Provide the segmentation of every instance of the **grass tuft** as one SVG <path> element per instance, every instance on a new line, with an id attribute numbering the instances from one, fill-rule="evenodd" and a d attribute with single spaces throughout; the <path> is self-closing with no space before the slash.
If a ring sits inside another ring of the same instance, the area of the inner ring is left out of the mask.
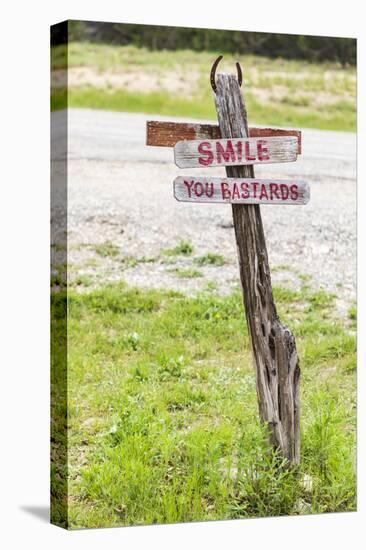
<path id="1" fill-rule="evenodd" d="M 169 256 L 173 256 L 180 255 L 189 256 L 193 254 L 194 248 L 192 244 L 188 241 L 184 240 L 181 240 L 176 247 L 169 249 L 165 249 L 162 251 L 164 255 Z"/>
<path id="2" fill-rule="evenodd" d="M 357 313 L 356 306 L 353 304 L 348 310 L 348 316 L 350 320 L 355 321 L 357 320 Z"/>
<path id="3" fill-rule="evenodd" d="M 212 265 L 217 266 L 221 266 L 225 264 L 225 258 L 221 255 L 216 253 L 212 253 L 210 252 L 206 254 L 201 256 L 194 259 L 194 263 L 200 266 Z"/>
<path id="4" fill-rule="evenodd" d="M 112 257 L 112 258 L 117 256 L 119 252 L 119 248 L 111 242 L 110 241 L 106 241 L 103 243 L 95 245 L 94 249 L 97 254 L 103 257 Z"/>

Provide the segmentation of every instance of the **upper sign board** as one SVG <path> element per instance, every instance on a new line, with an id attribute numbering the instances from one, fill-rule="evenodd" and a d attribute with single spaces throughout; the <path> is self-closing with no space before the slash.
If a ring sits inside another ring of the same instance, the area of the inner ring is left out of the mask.
<path id="1" fill-rule="evenodd" d="M 152 146 L 174 147 L 178 141 L 187 140 L 216 140 L 222 138 L 220 129 L 218 125 L 197 123 L 184 123 L 165 121 L 147 121 L 146 130 L 146 144 Z M 302 140 L 301 131 L 292 129 L 266 128 L 248 127 L 248 137 L 266 138 L 274 136 L 293 136 L 297 138 L 298 154 L 301 154 L 301 142 Z"/>
<path id="2" fill-rule="evenodd" d="M 297 137 L 291 136 L 282 137 L 241 138 L 223 139 L 200 141 L 202 140 L 191 140 L 179 141 L 174 147 L 174 157 L 175 163 L 179 168 L 198 167 L 207 167 L 261 164 L 296 161 L 298 152 L 298 141 Z"/>

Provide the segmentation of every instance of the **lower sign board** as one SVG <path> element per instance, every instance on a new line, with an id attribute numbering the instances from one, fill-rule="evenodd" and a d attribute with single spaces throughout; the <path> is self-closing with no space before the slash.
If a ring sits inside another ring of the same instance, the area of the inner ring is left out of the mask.
<path id="1" fill-rule="evenodd" d="M 196 202 L 258 204 L 280 204 L 303 205 L 309 201 L 310 195 L 309 184 L 303 181 L 286 180 L 270 180 L 245 178 L 193 177 L 179 176 L 174 181 L 174 196 L 178 201 L 189 202 Z"/>
<path id="2" fill-rule="evenodd" d="M 249 138 L 239 138 L 199 141 L 201 140 L 185 140 L 177 142 L 174 148 L 174 155 L 175 163 L 179 168 L 197 167 L 245 165 L 286 162 L 296 161 L 298 152 L 298 139 L 294 136 L 275 136 L 277 137 Z"/>

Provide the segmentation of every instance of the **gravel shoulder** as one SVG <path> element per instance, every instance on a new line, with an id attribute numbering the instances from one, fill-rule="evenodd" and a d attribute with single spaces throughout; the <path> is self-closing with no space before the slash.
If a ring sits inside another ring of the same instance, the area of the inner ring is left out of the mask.
<path id="1" fill-rule="evenodd" d="M 121 278 L 131 286 L 175 289 L 189 294 L 210 287 L 226 294 L 239 283 L 235 241 L 230 205 L 177 203 L 173 196 L 172 182 L 176 176 L 185 173 L 174 166 L 172 150 L 145 146 L 145 121 L 164 117 L 72 109 L 69 113 L 68 212 L 70 282 L 81 290 Z M 311 190 L 310 202 L 304 206 L 265 206 L 261 208 L 274 285 L 297 288 L 305 283 L 317 289 L 322 288 L 337 295 L 336 301 L 340 314 L 345 315 L 356 294 L 356 136 L 350 133 L 303 130 L 303 153 L 296 163 L 255 167 L 256 177 L 295 177 L 307 180 Z M 216 253 L 224 258 L 225 264 L 197 266 L 194 259 L 208 253 Z M 192 255 L 168 255 L 163 251 L 175 247 L 182 240 L 189 241 L 194 247 Z M 205 169 L 213 175 L 225 174 L 223 169 Z M 198 175 L 203 170 L 188 170 Z M 194 276 L 194 270 L 198 271 L 201 276 Z"/>

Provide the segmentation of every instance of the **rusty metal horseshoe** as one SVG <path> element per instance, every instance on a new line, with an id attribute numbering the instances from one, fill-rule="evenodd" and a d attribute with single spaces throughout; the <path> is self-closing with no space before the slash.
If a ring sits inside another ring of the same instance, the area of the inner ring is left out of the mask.
<path id="1" fill-rule="evenodd" d="M 219 63 L 223 57 L 223 55 L 220 55 L 215 61 L 212 66 L 210 76 L 211 87 L 216 94 L 217 89 L 215 79 L 216 70 Z M 239 62 L 236 62 L 236 64 L 238 79 L 239 86 L 243 85 L 242 84 L 242 71 Z"/>

